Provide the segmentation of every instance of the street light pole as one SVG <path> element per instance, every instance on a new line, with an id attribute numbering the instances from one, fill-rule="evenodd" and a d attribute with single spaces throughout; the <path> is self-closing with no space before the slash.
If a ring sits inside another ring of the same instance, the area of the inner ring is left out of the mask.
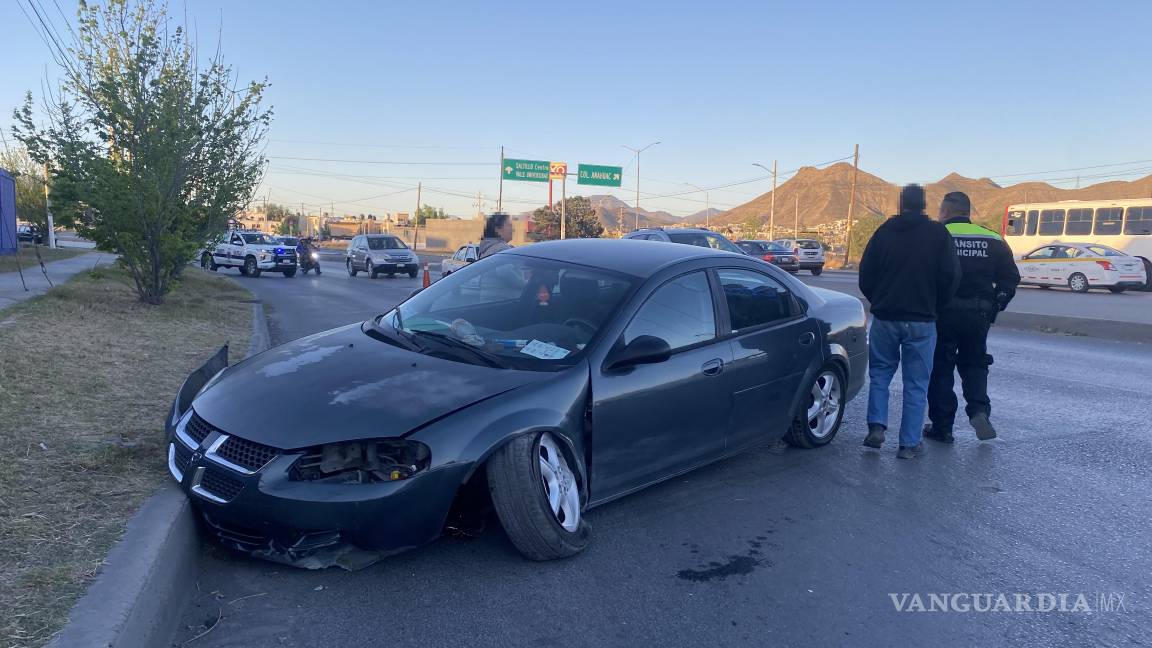
<path id="1" fill-rule="evenodd" d="M 753 165 L 762 169 L 771 174 L 773 184 L 771 193 L 770 208 L 770 226 L 769 239 L 774 241 L 774 222 L 775 200 L 777 174 L 776 172 L 777 164 L 774 159 L 771 169 L 764 165 L 759 163 L 753 163 Z"/>
<path id="2" fill-rule="evenodd" d="M 693 188 L 703 193 L 705 197 L 706 205 L 705 214 L 706 212 L 706 228 L 710 228 L 710 206 L 709 193 L 702 188 L 692 183 L 687 183 L 686 181 L 685 185 Z"/>
<path id="3" fill-rule="evenodd" d="M 638 224 L 639 220 L 640 200 L 640 154 L 644 151 L 651 147 L 661 143 L 660 141 L 656 141 L 638 149 L 623 145 L 623 147 L 635 153 L 636 157 L 637 180 L 636 191 L 635 223 L 636 225 L 635 229 L 639 229 Z"/>

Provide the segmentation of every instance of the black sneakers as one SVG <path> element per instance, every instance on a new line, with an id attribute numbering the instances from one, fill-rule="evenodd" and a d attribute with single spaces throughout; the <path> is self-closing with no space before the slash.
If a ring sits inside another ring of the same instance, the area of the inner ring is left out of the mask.
<path id="1" fill-rule="evenodd" d="M 868 426 L 868 433 L 863 443 L 864 446 L 874 448 L 881 448 L 885 438 L 886 427 L 879 424 L 870 423 Z"/>
<path id="2" fill-rule="evenodd" d="M 990 421 L 988 415 L 982 412 L 978 412 L 968 419 L 976 432 L 977 438 L 982 441 L 990 440 L 997 437 L 997 433 Z"/>
<path id="3" fill-rule="evenodd" d="M 954 444 L 954 439 L 953 432 L 951 426 L 946 427 L 937 425 L 932 423 L 927 423 L 923 430 L 923 437 L 928 439 L 947 444 Z"/>

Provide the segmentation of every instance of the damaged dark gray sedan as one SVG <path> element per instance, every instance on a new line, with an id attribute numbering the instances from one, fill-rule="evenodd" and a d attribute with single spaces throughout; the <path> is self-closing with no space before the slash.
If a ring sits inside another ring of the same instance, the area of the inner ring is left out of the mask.
<path id="1" fill-rule="evenodd" d="M 295 340 L 228 367 L 225 350 L 187 379 L 175 401 L 168 425 L 168 467 L 203 517 L 206 529 L 226 545 L 259 556 L 306 566 L 331 565 L 322 558 L 350 548 L 377 557 L 428 543 L 460 520 L 493 507 L 509 538 L 525 556 L 542 561 L 576 554 L 590 542 L 587 509 L 777 438 L 807 449 L 829 443 L 838 431 L 846 404 L 863 386 L 867 355 L 864 309 L 856 298 L 808 287 L 783 272 L 745 256 L 682 245 L 610 240 L 576 240 L 539 244 L 503 252 L 452 274 L 378 318 Z"/>

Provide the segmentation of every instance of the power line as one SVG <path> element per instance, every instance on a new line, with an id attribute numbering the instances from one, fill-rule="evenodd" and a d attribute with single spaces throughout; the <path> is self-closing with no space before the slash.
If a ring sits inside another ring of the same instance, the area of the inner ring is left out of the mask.
<path id="1" fill-rule="evenodd" d="M 369 148 L 428 150 L 497 150 L 499 146 L 458 146 L 436 145 L 414 145 L 392 144 L 380 144 L 332 142 L 304 140 L 282 139 L 268 139 L 269 142 L 288 143 L 329 146 L 339 146 Z"/>
<path id="2" fill-rule="evenodd" d="M 1075 171 L 1096 169 L 1131 165 L 1152 163 L 1152 160 L 1138 160 L 1136 161 L 1108 164 L 1071 168 L 1023 173 L 1005 174 L 986 176 L 991 179 L 1042 175 L 1052 173 L 1061 173 Z"/>
<path id="3" fill-rule="evenodd" d="M 364 160 L 338 159 L 284 156 L 265 156 L 270 159 L 340 163 L 369 164 L 402 165 L 423 165 L 446 166 L 499 166 L 498 162 L 459 162 L 437 161 L 398 161 Z"/>

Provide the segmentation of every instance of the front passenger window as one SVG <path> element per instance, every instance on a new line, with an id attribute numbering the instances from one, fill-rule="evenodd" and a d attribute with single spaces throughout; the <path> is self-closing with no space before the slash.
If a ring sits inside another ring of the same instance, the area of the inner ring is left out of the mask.
<path id="1" fill-rule="evenodd" d="M 718 270 L 718 276 L 727 302 L 732 331 L 735 332 L 791 318 L 794 314 L 793 302 L 788 291 L 774 279 L 756 272 L 741 270 Z"/>
<path id="2" fill-rule="evenodd" d="M 673 351 L 715 338 L 715 317 L 710 285 L 704 272 L 695 272 L 666 283 L 654 292 L 640 309 L 624 333 L 624 344 L 630 343 L 638 337 L 648 335 L 665 340 Z"/>

